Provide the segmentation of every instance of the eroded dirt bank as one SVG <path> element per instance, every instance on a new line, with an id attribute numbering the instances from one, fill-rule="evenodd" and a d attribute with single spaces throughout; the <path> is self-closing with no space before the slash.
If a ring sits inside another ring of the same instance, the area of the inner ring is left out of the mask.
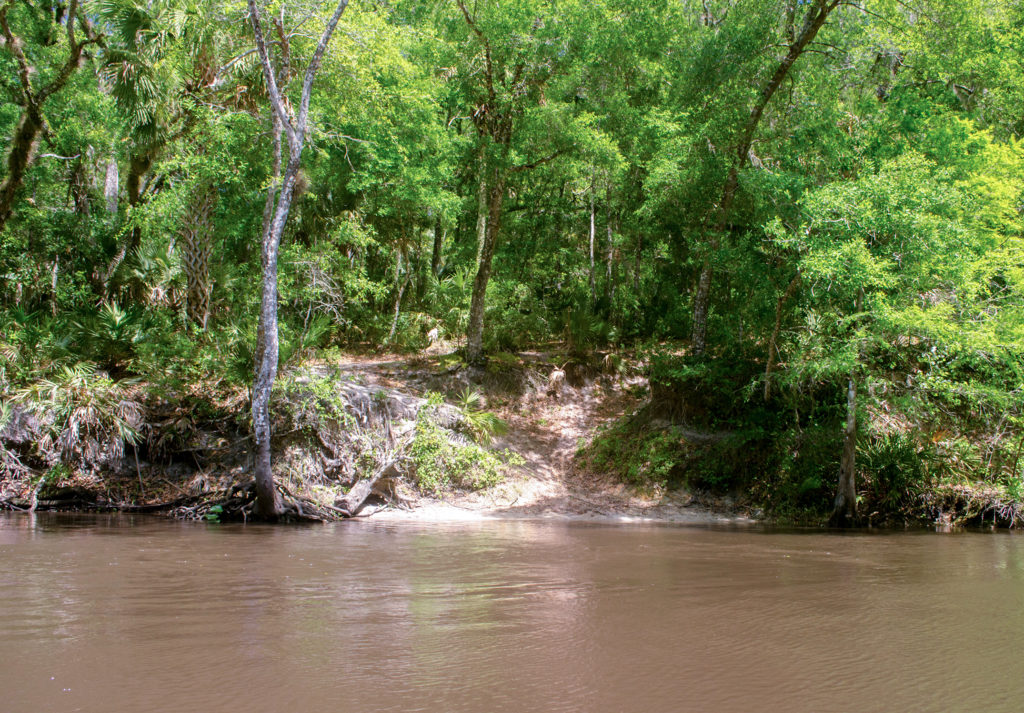
<path id="1" fill-rule="evenodd" d="M 588 472 L 574 456 L 601 424 L 638 406 L 644 381 L 618 359 L 574 359 L 538 352 L 494 357 L 486 369 L 466 369 L 453 354 L 410 358 L 344 357 L 328 363 L 312 363 L 283 374 L 275 399 L 275 469 L 282 493 L 292 513 L 302 518 L 331 519 L 347 516 L 416 520 L 454 520 L 495 518 L 566 518 L 649 519 L 679 522 L 750 521 L 728 501 L 702 502 L 685 493 L 638 492 L 608 477 Z M 122 412 L 136 420 L 137 443 L 128 443 L 98 427 L 89 430 L 54 422 L 62 417 L 19 409 L 2 429 L 3 463 L 0 503 L 11 509 L 59 509 L 92 508 L 166 512 L 176 517 L 211 518 L 251 515 L 251 463 L 246 425 L 248 400 L 243 392 L 212 389 L 155 395 L 141 385 L 123 396 Z M 417 434 L 426 429 L 435 436 L 432 447 L 455 449 L 435 462 L 483 457 L 485 476 L 470 475 L 436 483 L 410 467 L 425 462 Z M 506 425 L 479 447 L 473 442 L 483 429 L 473 414 L 496 413 Z"/>

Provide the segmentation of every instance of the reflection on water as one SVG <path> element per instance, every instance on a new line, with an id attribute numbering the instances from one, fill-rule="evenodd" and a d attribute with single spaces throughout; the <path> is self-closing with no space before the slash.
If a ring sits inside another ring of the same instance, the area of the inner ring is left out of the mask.
<path id="1" fill-rule="evenodd" d="M 1024 538 L 1006 534 L 843 534 L 515 521 L 449 525 L 349 523 L 309 528 L 190 524 L 131 516 L 0 515 L 0 709 L 11 713 L 47 711 L 337 711 L 584 711 L 588 712 L 727 711 L 1018 711 L 1024 694 L 1024 663 L 1017 649 L 1024 633 Z"/>

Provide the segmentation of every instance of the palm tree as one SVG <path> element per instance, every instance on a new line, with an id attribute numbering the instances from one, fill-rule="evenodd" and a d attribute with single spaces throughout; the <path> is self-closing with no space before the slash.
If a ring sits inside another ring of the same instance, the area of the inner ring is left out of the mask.
<path id="1" fill-rule="evenodd" d="M 98 13 L 110 35 L 104 55 L 103 75 L 125 118 L 131 138 L 126 189 L 130 209 L 138 206 L 161 184 L 148 175 L 164 146 L 190 134 L 197 124 L 189 99 L 210 100 L 217 94 L 221 71 L 226 63 L 219 60 L 228 54 L 221 49 L 232 41 L 220 28 L 217 9 L 210 0 L 157 0 L 153 2 L 138 0 L 101 0 Z M 209 285 L 209 250 L 194 241 L 201 234 L 207 242 L 212 235 L 211 214 L 207 204 L 212 196 L 202 196 L 191 207 L 183 222 L 193 237 L 189 247 L 197 248 L 184 256 L 183 267 L 191 285 Z M 141 228 L 136 224 L 109 264 L 105 277 L 107 287 L 126 256 L 139 248 L 142 237 Z M 191 300 L 194 306 L 204 301 Z M 199 227 L 197 220 L 208 223 Z"/>

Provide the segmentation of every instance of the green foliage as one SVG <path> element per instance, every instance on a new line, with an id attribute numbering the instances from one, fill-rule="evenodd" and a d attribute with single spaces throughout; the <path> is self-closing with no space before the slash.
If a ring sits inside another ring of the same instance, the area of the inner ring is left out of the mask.
<path id="1" fill-rule="evenodd" d="M 638 428 L 627 421 L 622 421 L 597 434 L 589 448 L 583 451 L 589 462 L 600 471 L 614 473 L 628 483 L 641 488 L 663 488 L 682 485 L 684 481 L 681 466 L 686 458 L 686 441 L 677 429 L 652 429 Z"/>
<path id="2" fill-rule="evenodd" d="M 134 445 L 139 441 L 142 424 L 141 406 L 133 397 L 130 383 L 114 382 L 98 373 L 93 365 L 79 364 L 72 367 L 61 367 L 53 377 L 37 381 L 17 391 L 14 399 L 34 411 L 43 428 L 43 436 L 36 445 L 37 453 L 46 461 L 56 465 L 59 460 L 66 464 L 113 462 L 123 457 L 125 445 Z"/>
<path id="3" fill-rule="evenodd" d="M 752 359 L 745 359 L 738 355 L 731 359 L 713 359 L 668 353 L 656 350 L 649 355 L 647 369 L 652 399 L 664 413 L 682 418 L 690 423 L 713 428 L 739 428 L 747 429 L 757 426 L 767 430 L 776 423 L 786 405 L 776 401 L 765 403 L 760 394 L 761 366 Z"/>
<path id="4" fill-rule="evenodd" d="M 494 486 L 504 478 L 508 463 L 514 464 L 507 453 L 504 460 L 494 453 L 474 443 L 462 444 L 453 439 L 453 434 L 437 424 L 433 413 L 440 401 L 440 396 L 436 397 L 421 409 L 417 417 L 415 436 L 409 448 L 409 457 L 413 466 L 417 485 L 422 491 L 438 494 L 451 487 L 469 490 L 478 490 Z"/>
<path id="5" fill-rule="evenodd" d="M 103 304 L 95 313 L 85 313 L 80 320 L 73 323 L 73 328 L 83 354 L 95 361 L 111 373 L 122 373 L 129 368 L 139 345 L 147 340 L 150 331 L 154 325 L 153 315 L 136 304 L 124 310 L 114 302 Z"/>
<path id="6" fill-rule="evenodd" d="M 640 487 L 682 487 L 718 493 L 743 493 L 775 514 L 789 517 L 803 511 L 822 512 L 829 507 L 838 471 L 842 393 L 825 387 L 806 386 L 804 393 L 793 391 L 765 400 L 763 396 L 763 366 L 750 359 L 720 359 L 698 358 L 657 350 L 647 356 L 651 398 L 641 412 L 621 420 L 598 434 L 583 455 L 599 470 L 613 473 Z"/>
<path id="7" fill-rule="evenodd" d="M 287 400 L 286 412 L 289 416 L 292 428 L 313 434 L 317 432 L 334 428 L 351 429 L 355 424 L 355 417 L 349 412 L 345 399 L 337 387 L 336 379 L 329 377 L 315 377 L 299 381 L 293 378 L 278 379 L 275 383 L 275 399 L 278 394 Z"/>
<path id="8" fill-rule="evenodd" d="M 488 290 L 488 304 L 486 316 L 487 323 L 493 326 L 485 335 L 485 347 L 490 351 L 508 352 L 521 350 L 530 344 L 538 342 L 551 334 L 551 325 L 545 307 L 531 287 L 524 283 L 500 279 L 491 281 Z"/>
<path id="9" fill-rule="evenodd" d="M 839 5 L 751 128 L 751 109 L 779 65 L 790 36 L 816 4 L 745 1 L 729 12 L 715 3 L 514 0 L 466 4 L 399 0 L 350 6 L 317 77 L 310 105 L 310 135 L 278 264 L 281 367 L 349 346 L 411 351 L 464 339 L 478 266 L 479 187 L 503 185 L 485 314 L 484 347 L 491 352 L 564 349 L 576 357 L 606 346 L 661 343 L 648 367 L 656 418 L 725 436 L 707 444 L 641 431 L 615 468 L 637 482 L 699 482 L 718 489 L 742 487 L 793 510 L 828 506 L 846 379 L 857 381 L 862 433 L 883 413 L 906 432 L 951 433 L 936 445 L 950 477 L 1017 483 L 1009 447 L 1024 427 L 1024 236 L 1020 207 L 1024 201 L 1024 82 L 1020 4 L 949 0 Z M 251 382 L 262 269 L 259 239 L 273 164 L 266 89 L 242 5 L 209 0 L 100 0 L 86 14 L 105 40 L 89 47 L 65 89 L 44 104 L 46 128 L 0 236 L 0 388 L 7 392 L 49 379 L 85 360 L 114 379 L 127 375 L 171 386 L 202 381 Z M 14 2 L 8 14 L 38 89 L 58 73 L 68 47 L 59 15 Z M 211 318 L 203 331 L 186 319 L 186 235 L 198 189 L 212 186 L 216 200 L 207 218 Z M 272 31 L 271 56 L 293 105 L 326 6 L 311 7 L 300 28 L 290 17 Z M 14 137 L 25 108 L 14 44 L 0 50 L 0 136 Z M 902 509 L 920 475 L 890 442 L 883 449 L 910 481 L 877 486 L 865 470 L 865 498 Z M 707 356 L 687 357 L 697 285 L 707 267 L 711 276 Z M 469 402 L 464 419 L 477 439 L 501 427 Z M 860 461 L 884 459 L 877 442 L 861 439 Z M 749 126 L 751 152 L 736 156 Z M 734 181 L 735 195 L 723 206 L 723 188 Z"/>

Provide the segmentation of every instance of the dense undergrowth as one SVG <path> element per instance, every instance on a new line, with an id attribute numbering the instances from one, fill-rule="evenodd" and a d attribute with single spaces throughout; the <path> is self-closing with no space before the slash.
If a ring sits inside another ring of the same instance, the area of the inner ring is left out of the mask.
<path id="1" fill-rule="evenodd" d="M 74 366 L 55 365 L 52 372 L 9 390 L 0 406 L 0 501 L 4 506 L 33 507 L 170 508 L 182 517 L 244 517 L 252 511 L 249 397 L 244 388 L 219 378 L 184 384 L 178 375 L 157 382 L 129 376 L 116 381 L 92 364 L 81 362 Z M 467 387 L 447 404 L 439 393 L 428 393 L 425 399 L 408 392 L 366 384 L 362 376 L 297 366 L 278 381 L 274 394 L 275 471 L 289 500 L 305 504 L 304 516 L 335 517 L 331 503 L 344 496 L 355 483 L 395 466 L 407 485 L 427 496 L 492 487 L 523 461 L 515 453 L 492 451 L 486 444 L 505 424 L 492 413 L 480 408 L 480 392 Z M 314 361 L 322 362 L 332 354 L 319 353 Z"/>
<path id="2" fill-rule="evenodd" d="M 788 384 L 765 397 L 763 362 L 751 359 L 699 359 L 662 353 L 653 355 L 648 366 L 651 393 L 641 409 L 607 425 L 581 454 L 586 463 L 597 470 L 614 473 L 642 489 L 682 488 L 720 495 L 727 494 L 784 522 L 825 522 L 831 512 L 839 474 L 847 403 L 845 391 L 827 383 Z M 1017 526 L 1021 517 L 1024 476 L 1021 454 L 1020 406 L 994 389 L 976 392 L 960 387 L 946 393 L 908 394 L 907 375 L 889 373 L 873 383 L 857 406 L 856 474 L 859 512 L 864 523 L 948 522 L 977 524 L 984 520 Z M 1004 409 L 994 431 L 990 408 Z M 1013 381 L 1006 386 L 1011 394 L 1016 393 Z"/>

